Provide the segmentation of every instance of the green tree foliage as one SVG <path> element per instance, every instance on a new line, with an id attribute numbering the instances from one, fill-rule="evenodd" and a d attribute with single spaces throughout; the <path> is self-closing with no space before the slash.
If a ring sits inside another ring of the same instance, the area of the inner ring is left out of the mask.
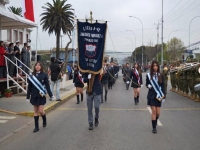
<path id="1" fill-rule="evenodd" d="M 182 39 L 179 39 L 175 37 L 173 38 L 169 41 L 167 45 L 168 45 L 167 50 L 168 56 L 169 54 L 169 59 L 173 61 L 176 61 L 182 59 L 181 56 L 182 58 L 182 53 L 183 53 L 185 49 L 184 44 L 181 40 Z"/>
<path id="2" fill-rule="evenodd" d="M 21 17 L 23 17 L 22 14 L 22 8 L 20 7 L 18 8 L 11 6 L 7 8 L 9 9 L 8 10 L 13 13 Z"/>
<path id="3" fill-rule="evenodd" d="M 48 33 L 49 35 L 53 33 L 55 33 L 56 37 L 56 57 L 59 57 L 60 47 L 60 39 L 61 31 L 65 34 L 67 34 L 70 40 L 65 48 L 66 50 L 66 54 L 65 58 L 68 58 L 68 47 L 72 40 L 70 36 L 71 32 L 73 29 L 73 25 L 74 13 L 71 11 L 73 11 L 72 6 L 71 4 L 66 4 L 67 0 L 52 0 L 53 2 L 53 4 L 47 2 L 44 7 L 43 6 L 44 11 L 41 15 L 42 17 L 40 21 L 43 29 L 44 31 L 48 31 Z"/>

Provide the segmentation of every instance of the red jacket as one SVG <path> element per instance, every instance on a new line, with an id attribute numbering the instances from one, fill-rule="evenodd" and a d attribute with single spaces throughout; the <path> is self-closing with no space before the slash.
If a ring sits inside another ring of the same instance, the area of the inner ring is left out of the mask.
<path id="1" fill-rule="evenodd" d="M 5 51 L 4 47 L 1 47 L 0 45 L 0 66 L 6 66 L 4 55 L 5 55 Z"/>

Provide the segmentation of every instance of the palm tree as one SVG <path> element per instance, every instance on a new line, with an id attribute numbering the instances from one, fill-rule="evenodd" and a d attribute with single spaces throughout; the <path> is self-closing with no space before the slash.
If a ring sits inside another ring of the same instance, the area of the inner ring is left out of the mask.
<path id="1" fill-rule="evenodd" d="M 56 57 L 59 57 L 60 43 L 60 39 L 61 31 L 62 29 L 63 34 L 67 34 L 70 40 L 69 45 L 68 43 L 65 49 L 66 51 L 66 55 L 68 55 L 67 50 L 68 52 L 68 47 L 71 42 L 71 38 L 70 35 L 73 28 L 73 23 L 74 13 L 71 11 L 74 9 L 70 8 L 73 6 L 70 4 L 66 4 L 67 0 L 53 0 L 53 4 L 48 3 L 44 4 L 47 6 L 43 7 L 41 8 L 43 8 L 45 12 L 41 14 L 42 17 L 40 21 L 44 31 L 48 31 L 49 35 L 55 32 L 56 38 Z M 69 56 L 65 56 L 66 58 Z"/>
<path id="2" fill-rule="evenodd" d="M 22 14 L 22 8 L 21 7 L 17 8 L 16 8 L 12 6 L 8 7 L 8 10 L 13 13 L 19 16 L 23 17 Z"/>

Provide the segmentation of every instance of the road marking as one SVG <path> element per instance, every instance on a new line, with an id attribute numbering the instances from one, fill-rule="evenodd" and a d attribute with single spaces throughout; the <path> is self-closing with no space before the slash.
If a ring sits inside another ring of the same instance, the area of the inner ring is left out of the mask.
<path id="1" fill-rule="evenodd" d="M 147 106 L 147 109 L 145 108 L 132 109 L 128 109 L 116 108 L 99 108 L 102 110 L 111 110 L 115 111 L 113 110 L 118 111 L 118 110 L 121 111 L 145 111 L 149 110 Z M 200 108 L 163 108 L 162 111 L 196 111 L 200 110 Z M 87 108 L 58 108 L 58 110 L 87 110 Z"/>
<path id="2" fill-rule="evenodd" d="M 5 123 L 9 120 L 0 120 L 0 123 Z"/>
<path id="3" fill-rule="evenodd" d="M 157 124 L 159 126 L 163 126 L 161 122 L 160 123 L 159 118 Z M 152 115 L 152 113 L 151 108 L 149 107 L 147 107 L 147 108 Z"/>
<path id="4" fill-rule="evenodd" d="M 125 111 L 123 110 L 128 111 L 147 111 L 148 109 L 143 108 L 145 109 L 125 109 L 111 108 L 99 108 L 102 110 L 114 110 L 112 111 L 116 110 L 114 111 L 118 110 Z M 87 110 L 87 108 L 57 108 L 60 110 Z"/>
<path id="5" fill-rule="evenodd" d="M 7 120 L 12 119 L 16 118 L 17 117 L 9 116 L 0 116 L 0 119 L 9 119 Z"/>

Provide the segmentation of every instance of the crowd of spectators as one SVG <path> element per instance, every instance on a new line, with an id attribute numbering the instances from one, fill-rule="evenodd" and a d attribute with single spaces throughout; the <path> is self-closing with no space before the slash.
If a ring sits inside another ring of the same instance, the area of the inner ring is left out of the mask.
<path id="1" fill-rule="evenodd" d="M 17 43 L 11 43 L 0 41 L 0 78 L 6 78 L 8 73 L 11 77 L 13 77 L 17 76 L 17 69 L 16 65 L 22 68 L 23 72 L 19 69 L 19 75 L 25 75 L 25 73 L 29 74 L 29 69 L 26 68 L 30 68 L 30 51 L 31 47 L 26 43 L 24 43 L 24 45 L 22 49 L 20 49 L 20 42 L 18 41 L 15 42 Z M 16 61 L 16 59 L 20 60 L 20 61 Z M 7 57 L 8 59 L 5 58 Z M 17 62 L 17 64 L 15 63 Z M 24 66 L 28 66 L 26 67 Z"/>

